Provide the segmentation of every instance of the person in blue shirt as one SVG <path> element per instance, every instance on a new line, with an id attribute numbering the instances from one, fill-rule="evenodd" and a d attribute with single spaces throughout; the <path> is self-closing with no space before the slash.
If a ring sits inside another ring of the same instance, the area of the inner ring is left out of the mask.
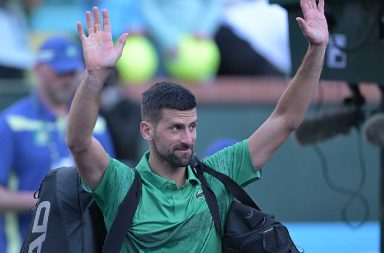
<path id="1" fill-rule="evenodd" d="M 5 231 L 5 213 L 9 212 L 18 213 L 17 217 L 20 239 L 23 239 L 27 231 L 32 217 L 29 210 L 33 207 L 36 201 L 33 196 L 34 192 L 38 189 L 43 178 L 50 170 L 65 166 L 75 165 L 65 142 L 65 133 L 67 117 L 70 103 L 84 69 L 82 54 L 75 42 L 63 37 L 51 37 L 44 42 L 38 51 L 34 67 L 34 73 L 38 83 L 29 95 L 2 111 L 0 115 L 0 227 L 0 252 L 7 252 L 7 237 Z M 93 131 L 94 136 L 102 143 L 103 147 L 114 155 L 114 148 L 104 119 L 99 116 Z M 16 189 L 11 190 L 9 184 L 11 174 L 15 176 L 17 184 Z"/>

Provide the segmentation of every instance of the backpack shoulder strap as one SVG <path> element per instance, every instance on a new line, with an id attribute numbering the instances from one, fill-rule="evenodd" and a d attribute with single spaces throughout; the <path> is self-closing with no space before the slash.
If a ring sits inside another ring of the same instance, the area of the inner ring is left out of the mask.
<path id="1" fill-rule="evenodd" d="M 217 232 L 221 235 L 222 233 L 220 216 L 219 215 L 219 210 L 216 197 L 214 193 L 210 188 L 202 172 L 208 173 L 222 182 L 235 198 L 244 204 L 260 210 L 260 209 L 244 189 L 240 186 L 232 179 L 228 176 L 213 169 L 207 165 L 203 163 L 196 157 L 194 157 L 191 166 L 193 171 L 196 176 L 201 182 L 204 195 L 205 195 L 208 206 L 214 221 Z"/>
<path id="2" fill-rule="evenodd" d="M 139 173 L 136 169 L 133 169 L 135 173 L 135 178 L 127 194 L 118 209 L 116 216 L 106 237 L 103 249 L 103 253 L 119 253 L 126 235 L 128 229 L 132 222 L 132 220 L 140 200 L 142 190 L 141 189 L 142 184 L 141 177 Z"/>
<path id="3" fill-rule="evenodd" d="M 235 198 L 241 202 L 258 210 L 261 210 L 258 206 L 245 190 L 234 181 L 233 179 L 226 175 L 213 169 L 199 160 L 196 161 L 198 165 L 197 169 L 199 169 L 203 172 L 205 172 L 213 176 L 223 183 Z"/>
<path id="4" fill-rule="evenodd" d="M 192 166 L 193 170 L 194 173 L 201 183 L 202 189 L 210 212 L 213 218 L 215 227 L 217 231 L 220 235 L 222 234 L 221 223 L 220 215 L 218 206 L 217 199 L 213 191 L 209 186 L 203 174 L 203 170 L 200 169 L 201 164 L 196 164 L 198 165 Z"/>

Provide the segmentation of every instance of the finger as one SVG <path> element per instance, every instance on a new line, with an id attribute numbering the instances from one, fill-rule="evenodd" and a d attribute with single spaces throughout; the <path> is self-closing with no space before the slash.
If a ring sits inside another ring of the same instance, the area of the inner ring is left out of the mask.
<path id="1" fill-rule="evenodd" d="M 303 11 L 308 9 L 309 8 L 308 1 L 309 0 L 300 0 L 300 5 Z"/>
<path id="2" fill-rule="evenodd" d="M 324 13 L 324 7 L 325 3 L 324 5 L 324 0 L 319 0 L 318 9 L 321 13 Z"/>
<path id="3" fill-rule="evenodd" d="M 103 27 L 104 31 L 109 32 L 111 31 L 110 21 L 109 18 L 108 11 L 105 9 L 102 10 L 103 23 Z"/>
<path id="4" fill-rule="evenodd" d="M 314 8 L 317 9 L 316 0 L 300 0 L 300 5 L 304 13 L 306 11 Z"/>
<path id="5" fill-rule="evenodd" d="M 93 7 L 93 11 L 94 21 L 94 31 L 96 32 L 101 31 L 100 18 L 99 11 L 97 7 Z"/>
<path id="6" fill-rule="evenodd" d="M 94 28 L 92 22 L 91 15 L 90 11 L 87 11 L 86 14 L 86 19 L 88 34 L 94 33 Z"/>
<path id="7" fill-rule="evenodd" d="M 308 4 L 308 7 L 313 9 L 317 9 L 317 7 L 316 0 L 307 0 Z"/>
<path id="8" fill-rule="evenodd" d="M 296 20 L 297 21 L 299 26 L 305 36 L 307 34 L 307 30 L 308 28 L 304 19 L 300 17 L 297 17 Z"/>
<path id="9" fill-rule="evenodd" d="M 117 47 L 115 47 L 118 52 L 119 55 L 121 56 L 123 48 L 127 39 L 128 35 L 128 33 L 123 33 L 120 37 L 116 46 Z"/>
<path id="10" fill-rule="evenodd" d="M 79 21 L 77 24 L 77 29 L 79 37 L 81 41 L 82 43 L 83 41 L 86 37 L 86 36 L 83 29 L 82 25 Z"/>

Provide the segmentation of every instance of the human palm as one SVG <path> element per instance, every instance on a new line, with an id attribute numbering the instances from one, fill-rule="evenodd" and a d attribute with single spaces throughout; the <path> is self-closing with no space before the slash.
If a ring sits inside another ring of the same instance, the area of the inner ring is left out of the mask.
<path id="1" fill-rule="evenodd" d="M 102 70 L 108 68 L 113 67 L 120 56 L 126 39 L 128 34 L 123 34 L 120 38 L 116 46 L 114 44 L 112 39 L 111 28 L 109 21 L 109 17 L 106 10 L 102 10 L 103 26 L 100 21 L 99 10 L 95 6 L 92 10 L 94 18 L 92 23 L 91 12 L 87 11 L 86 14 L 86 20 L 87 24 L 88 36 L 86 36 L 83 28 L 80 22 L 77 25 L 78 32 L 82 44 L 85 64 L 88 71 L 95 71 Z"/>
<path id="2" fill-rule="evenodd" d="M 316 0 L 301 0 L 300 3 L 302 10 L 304 18 L 299 17 L 295 20 L 297 20 L 302 31 L 304 35 L 308 40 L 312 44 L 318 45 L 323 44 L 328 44 L 329 35 L 327 22 L 324 13 L 324 0 L 319 0 L 319 3 L 317 5 Z"/>

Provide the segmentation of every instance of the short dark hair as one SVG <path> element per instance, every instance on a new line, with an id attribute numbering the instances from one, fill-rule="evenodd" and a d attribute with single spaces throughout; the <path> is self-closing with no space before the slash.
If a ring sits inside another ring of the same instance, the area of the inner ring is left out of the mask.
<path id="1" fill-rule="evenodd" d="M 144 92 L 142 95 L 141 109 L 142 119 L 151 122 L 156 123 L 160 120 L 161 116 L 161 109 L 164 108 L 174 109 L 183 111 L 192 109 L 196 107 L 196 103 L 195 96 L 186 88 L 179 84 L 171 82 L 164 81 L 156 83 Z"/>

